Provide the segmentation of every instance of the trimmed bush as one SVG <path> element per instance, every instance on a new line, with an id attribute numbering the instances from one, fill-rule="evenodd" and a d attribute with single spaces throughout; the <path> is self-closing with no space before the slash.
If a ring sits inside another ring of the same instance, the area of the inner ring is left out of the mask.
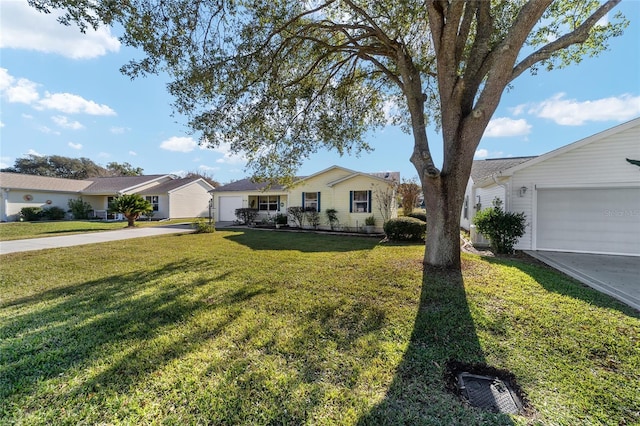
<path id="1" fill-rule="evenodd" d="M 418 219 L 424 222 L 426 222 L 426 213 L 418 212 L 413 212 L 406 215 L 408 217 L 410 217 Z"/>
<path id="2" fill-rule="evenodd" d="M 289 207 L 287 210 L 289 217 L 291 217 L 294 226 L 301 227 L 303 226 L 305 219 L 306 213 L 304 208 L 300 206 L 292 206 L 294 207 Z"/>
<path id="3" fill-rule="evenodd" d="M 499 198 L 495 198 L 493 202 L 493 207 L 487 208 L 477 213 L 473 220 L 473 224 L 476 225 L 478 231 L 490 241 L 490 245 L 493 251 L 498 254 L 510 254 L 514 252 L 514 246 L 522 235 L 524 235 L 526 224 L 526 220 L 524 212 L 519 213 L 505 212 L 502 208 L 502 202 Z"/>
<path id="4" fill-rule="evenodd" d="M 24 219 L 26 221 L 37 221 L 41 219 L 42 215 L 42 208 L 38 207 L 23 207 L 20 211 L 20 217 Z"/>
<path id="5" fill-rule="evenodd" d="M 237 218 L 241 223 L 249 225 L 255 222 L 255 220 L 259 213 L 258 209 L 250 208 L 240 208 L 235 210 L 235 214 Z"/>
<path id="6" fill-rule="evenodd" d="M 88 219 L 90 214 L 93 209 L 91 205 L 87 202 L 83 201 L 81 197 L 77 199 L 69 199 L 68 204 L 69 210 L 72 214 L 73 218 L 77 220 Z"/>
<path id="7" fill-rule="evenodd" d="M 61 208 L 56 206 L 52 206 L 52 207 L 45 208 L 43 209 L 41 214 L 42 218 L 43 218 L 47 220 L 60 220 L 64 219 L 66 215 L 66 211 L 65 210 Z"/>
<path id="8" fill-rule="evenodd" d="M 215 223 L 211 223 L 201 218 L 193 222 L 192 226 L 195 230 L 195 233 L 211 233 L 215 232 Z"/>
<path id="9" fill-rule="evenodd" d="M 389 240 L 400 241 L 419 241 L 425 239 L 426 231 L 426 222 L 411 217 L 405 216 L 391 219 L 384 224 L 383 228 L 386 235 Z"/>

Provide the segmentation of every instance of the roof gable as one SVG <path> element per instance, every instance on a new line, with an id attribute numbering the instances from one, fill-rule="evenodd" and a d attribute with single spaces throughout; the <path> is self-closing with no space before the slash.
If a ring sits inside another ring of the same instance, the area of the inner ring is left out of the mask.
<path id="1" fill-rule="evenodd" d="M 536 158 L 535 156 L 531 156 L 527 157 L 520 157 L 502 158 L 478 160 L 473 161 L 471 172 L 471 177 L 476 183 L 486 178 L 509 169 L 520 164 L 530 161 Z"/>
<path id="2" fill-rule="evenodd" d="M 613 127 L 588 137 L 561 147 L 540 156 L 524 164 L 516 165 L 502 172 L 502 176 L 510 176 L 515 172 L 542 162 L 566 153 L 593 143 L 601 141 L 609 137 L 636 127 L 640 126 L 640 117 L 637 118 L 622 124 Z"/>
<path id="3" fill-rule="evenodd" d="M 240 192 L 245 191 L 280 191 L 285 190 L 283 186 L 279 184 L 271 184 L 270 186 L 268 182 L 256 182 L 250 178 L 246 178 L 215 188 L 210 192 L 231 192 L 236 191 Z"/>
<path id="4" fill-rule="evenodd" d="M 129 176 L 107 177 L 98 177 L 89 179 L 94 182 L 82 192 L 89 193 L 99 194 L 102 193 L 115 193 L 135 190 L 135 188 L 150 183 L 154 181 L 158 181 L 164 178 L 171 178 L 171 175 L 146 175 L 142 176 Z"/>

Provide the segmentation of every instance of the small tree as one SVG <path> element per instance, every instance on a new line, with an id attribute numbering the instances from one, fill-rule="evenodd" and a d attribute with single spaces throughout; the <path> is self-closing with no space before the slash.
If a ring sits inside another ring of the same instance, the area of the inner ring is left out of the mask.
<path id="1" fill-rule="evenodd" d="M 338 213 L 336 209 L 330 208 L 325 210 L 325 213 L 327 217 L 327 221 L 329 225 L 331 230 L 334 230 L 335 228 L 339 223 L 339 221 L 337 213 Z"/>
<path id="2" fill-rule="evenodd" d="M 402 183 L 398 186 L 398 193 L 401 198 L 401 203 L 403 210 L 404 215 L 409 215 L 417 204 L 418 198 L 421 192 L 421 188 L 416 181 L 416 177 L 411 179 L 403 179 Z"/>
<path id="3" fill-rule="evenodd" d="M 315 207 L 307 207 L 305 210 L 305 216 L 307 220 L 310 225 L 317 229 L 320 224 L 320 214 Z"/>
<path id="4" fill-rule="evenodd" d="M 122 213 L 128 221 L 128 227 L 135 227 L 135 222 L 139 217 L 141 215 L 153 211 L 151 203 L 138 194 L 125 194 L 116 197 L 109 207 L 109 211 L 117 213 Z"/>
<path id="5" fill-rule="evenodd" d="M 505 212 L 502 207 L 502 200 L 496 197 L 493 201 L 493 206 L 485 209 L 477 213 L 473 220 L 473 222 L 479 232 L 487 238 L 493 251 L 498 254 L 509 254 L 514 252 L 514 246 L 525 231 L 526 223 L 524 212 L 519 213 Z"/>
<path id="6" fill-rule="evenodd" d="M 374 196 L 376 201 L 376 204 L 383 220 L 383 223 L 388 221 L 391 217 L 393 208 L 396 201 L 394 196 L 395 192 L 394 187 L 386 186 L 383 188 L 378 187 L 374 192 Z"/>

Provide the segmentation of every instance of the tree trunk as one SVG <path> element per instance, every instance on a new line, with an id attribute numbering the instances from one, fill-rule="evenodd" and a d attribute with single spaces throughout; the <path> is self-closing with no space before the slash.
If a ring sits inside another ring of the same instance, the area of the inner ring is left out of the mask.
<path id="1" fill-rule="evenodd" d="M 136 215 L 127 215 L 125 214 L 126 219 L 127 217 L 128 223 L 128 227 L 135 227 L 135 221 L 137 217 Z"/>
<path id="2" fill-rule="evenodd" d="M 460 217 L 466 184 L 462 187 L 453 176 L 442 176 L 436 177 L 429 177 L 421 182 L 425 198 L 427 227 L 426 236 L 425 253 L 423 263 L 428 266 L 454 270 L 460 270 L 461 265 L 460 254 Z"/>

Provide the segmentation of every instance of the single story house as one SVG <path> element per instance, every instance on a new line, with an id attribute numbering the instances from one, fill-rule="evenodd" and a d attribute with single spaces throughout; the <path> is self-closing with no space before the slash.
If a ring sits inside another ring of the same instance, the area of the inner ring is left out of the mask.
<path id="1" fill-rule="evenodd" d="M 80 198 L 92 206 L 94 217 L 106 219 L 114 217 L 108 211 L 108 205 L 117 195 L 137 193 L 145 198 L 153 205 L 153 219 L 174 218 L 208 217 L 211 197 L 209 192 L 214 187 L 201 178 L 179 178 L 173 175 L 122 176 L 118 177 L 99 177 L 77 180 L 12 173 L 0 172 L 0 221 L 15 221 L 19 219 L 20 210 L 24 207 L 47 207 L 56 206 L 68 211 L 68 200 Z"/>
<path id="2" fill-rule="evenodd" d="M 364 173 L 337 166 L 333 166 L 309 176 L 296 178 L 291 186 L 271 185 L 255 182 L 250 179 L 244 179 L 219 187 L 212 191 L 213 197 L 214 215 L 215 221 L 237 221 L 235 210 L 241 208 L 254 208 L 258 210 L 260 219 L 266 219 L 279 213 L 286 214 L 289 207 L 315 208 L 321 215 L 321 229 L 330 229 L 325 212 L 329 209 L 336 209 L 339 225 L 343 229 L 358 229 L 365 225 L 365 219 L 370 216 L 375 216 L 376 230 L 380 231 L 385 219 L 397 216 L 396 195 L 396 187 L 400 179 L 399 172 Z"/>
<path id="3" fill-rule="evenodd" d="M 470 222 L 477 211 L 491 206 L 495 197 L 500 198 L 506 211 L 525 213 L 527 220 L 526 234 L 519 240 L 516 249 L 572 252 L 640 256 L 640 131 L 640 118 L 635 119 L 537 157 L 525 157 L 474 161 L 461 218 L 461 225 L 471 231 L 473 241 L 483 243 L 483 238 L 474 232 Z"/>

